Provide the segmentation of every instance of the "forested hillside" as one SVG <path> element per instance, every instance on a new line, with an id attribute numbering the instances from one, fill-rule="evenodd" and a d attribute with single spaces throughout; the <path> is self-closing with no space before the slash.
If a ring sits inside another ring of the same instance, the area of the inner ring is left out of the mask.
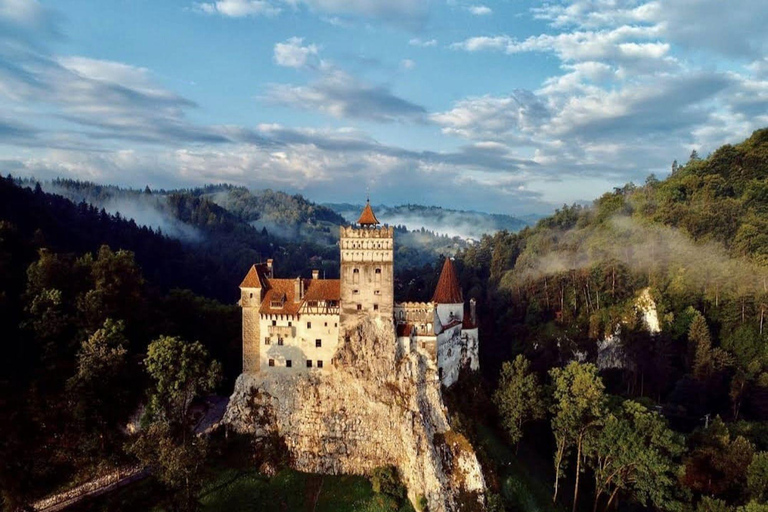
<path id="1" fill-rule="evenodd" d="M 514 440 L 522 432 L 519 426 L 528 421 L 551 426 L 551 438 L 529 433 L 554 454 L 555 467 L 571 493 L 580 469 L 588 468 L 578 487 L 595 498 L 595 508 L 611 508 L 617 499 L 662 509 L 729 510 L 733 507 L 764 503 L 766 478 L 762 472 L 768 455 L 768 329 L 766 318 L 768 299 L 768 130 L 759 130 L 741 144 L 722 147 L 703 160 L 694 152 L 686 164 L 673 163 L 671 176 L 661 181 L 652 176 L 642 185 L 629 184 L 597 199 L 592 207 L 566 206 L 534 226 L 515 234 L 502 231 L 461 252 L 458 263 L 465 288 L 481 300 L 483 338 L 481 353 L 485 375 L 495 383 L 502 361 L 520 357 L 513 365 L 505 362 L 496 399 L 503 423 Z M 612 444 L 645 444 L 645 453 L 660 457 L 626 474 L 621 481 L 605 480 L 612 451 L 597 441 L 615 435 Z M 553 395 L 519 398 L 521 393 L 503 394 L 502 389 L 525 390 L 527 374 L 542 384 L 551 383 Z M 667 441 L 643 439 L 632 429 L 652 427 Z M 660 411 L 671 432 L 644 415 L 646 409 Z M 660 331 L 648 327 L 646 312 L 655 305 Z M 549 403 L 547 414 L 533 414 L 538 399 Z M 574 416 L 566 416 L 570 406 L 583 408 Z M 654 488 L 644 487 L 643 480 L 654 481 Z M 584 402 L 568 402 L 582 395 Z"/>

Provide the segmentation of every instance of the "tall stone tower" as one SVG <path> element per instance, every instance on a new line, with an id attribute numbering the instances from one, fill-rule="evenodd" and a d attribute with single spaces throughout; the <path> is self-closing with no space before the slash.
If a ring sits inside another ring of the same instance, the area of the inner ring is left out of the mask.
<path id="1" fill-rule="evenodd" d="M 265 291 L 264 277 L 272 277 L 272 259 L 265 264 L 253 265 L 240 286 L 241 293 L 240 304 L 242 311 L 243 364 L 243 373 L 257 373 L 260 369 L 260 343 L 261 339 L 260 326 L 260 309 Z"/>
<path id="2" fill-rule="evenodd" d="M 340 279 L 341 325 L 340 336 L 353 325 L 359 315 L 391 321 L 393 317 L 394 289 L 393 280 L 393 253 L 394 231 L 393 227 L 381 226 L 368 201 L 356 225 L 340 227 L 340 256 L 341 262 Z"/>

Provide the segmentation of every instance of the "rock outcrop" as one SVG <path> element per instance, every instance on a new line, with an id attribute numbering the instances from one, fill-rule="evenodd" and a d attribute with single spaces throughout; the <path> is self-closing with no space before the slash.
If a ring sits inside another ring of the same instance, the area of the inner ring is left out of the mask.
<path id="1" fill-rule="evenodd" d="M 484 479 L 474 451 L 464 437 L 450 429 L 441 395 L 436 368 L 428 355 L 413 347 L 397 347 L 391 323 L 365 320 L 348 331 L 341 342 L 330 369 L 299 373 L 244 374 L 239 377 L 223 422 L 236 431 L 262 437 L 279 434 L 289 450 L 293 466 L 300 471 L 333 474 L 367 474 L 376 467 L 393 465 L 397 467 L 414 503 L 423 495 L 432 512 L 457 510 L 459 501 L 482 501 L 485 490 Z"/>

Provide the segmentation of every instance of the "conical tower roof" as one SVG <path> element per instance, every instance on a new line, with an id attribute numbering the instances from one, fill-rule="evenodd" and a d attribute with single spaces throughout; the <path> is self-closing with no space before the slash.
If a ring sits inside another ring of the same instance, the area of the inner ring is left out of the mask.
<path id="1" fill-rule="evenodd" d="M 432 302 L 440 304 L 456 304 L 463 303 L 463 296 L 451 258 L 446 258 L 441 274 L 432 299 Z"/>
<path id="2" fill-rule="evenodd" d="M 367 199 L 366 205 L 363 210 L 357 223 L 361 225 L 375 225 L 380 224 L 373 211 L 370 205 L 370 201 Z"/>

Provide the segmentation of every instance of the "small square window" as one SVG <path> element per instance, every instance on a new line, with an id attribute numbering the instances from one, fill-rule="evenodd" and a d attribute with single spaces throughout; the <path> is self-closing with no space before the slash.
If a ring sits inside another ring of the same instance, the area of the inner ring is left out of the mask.
<path id="1" fill-rule="evenodd" d="M 322 341 L 321 339 L 317 339 L 316 338 L 315 343 L 316 348 L 320 348 L 322 345 Z"/>
<path id="2" fill-rule="evenodd" d="M 276 326 L 276 320 L 272 320 L 272 326 Z"/>
<path id="3" fill-rule="evenodd" d="M 306 367 L 308 368 L 312 368 L 312 360 L 307 360 L 306 363 Z"/>
<path id="4" fill-rule="evenodd" d="M 268 363 L 270 367 L 274 367 L 275 366 L 275 362 L 274 359 L 269 359 L 269 362 Z"/>
<path id="5" fill-rule="evenodd" d="M 338 327 L 338 323 L 334 323 L 334 327 Z"/>
<path id="6" fill-rule="evenodd" d="M 323 368 L 323 362 L 322 360 L 318 360 L 317 363 L 317 368 Z"/>
<path id="7" fill-rule="evenodd" d="M 292 322 L 290 320 L 288 323 L 289 328 L 290 327 L 292 326 Z"/>
<path id="8" fill-rule="evenodd" d="M 361 304 L 357 304 L 357 310 L 360 311 L 362 310 L 362 306 Z"/>
<path id="9" fill-rule="evenodd" d="M 312 325 L 311 326 L 311 322 L 307 322 L 307 329 L 310 329 Z"/>
<path id="10" fill-rule="evenodd" d="M 355 294 L 359 294 L 359 290 L 358 289 L 354 289 L 352 293 Z"/>
<path id="11" fill-rule="evenodd" d="M 378 304 L 374 304 L 373 306 L 373 310 L 376 311 L 380 310 L 379 309 L 379 305 Z"/>
<path id="12" fill-rule="evenodd" d="M 375 271 L 376 274 L 381 274 L 381 268 L 376 268 Z"/>
<path id="13" fill-rule="evenodd" d="M 292 366 L 292 360 L 286 360 L 286 367 L 291 368 Z"/>
<path id="14" fill-rule="evenodd" d="M 324 326 L 327 327 L 328 325 L 327 321 L 326 323 L 325 321 Z"/>
<path id="15" fill-rule="evenodd" d="M 284 341 L 282 337 L 281 337 L 279 338 L 278 339 L 278 345 L 282 346 L 284 343 Z"/>
<path id="16" fill-rule="evenodd" d="M 271 344 L 271 340 L 270 337 L 265 337 L 265 341 L 264 339 L 265 345 L 269 345 Z"/>

